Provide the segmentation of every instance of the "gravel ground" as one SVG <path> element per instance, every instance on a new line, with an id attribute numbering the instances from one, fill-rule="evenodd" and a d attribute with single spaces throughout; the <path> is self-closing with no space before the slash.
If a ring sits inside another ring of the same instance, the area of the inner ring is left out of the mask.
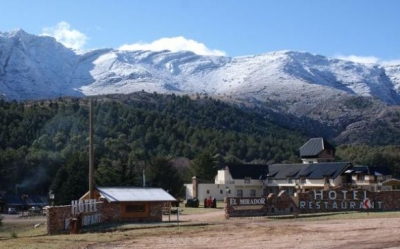
<path id="1" fill-rule="evenodd" d="M 139 237 L 111 243 L 98 244 L 90 248 L 228 248 L 305 248 L 309 249 L 318 248 L 400 248 L 400 217 L 390 218 L 341 219 L 328 220 L 294 219 L 277 220 L 261 218 L 245 218 L 224 220 L 223 211 L 218 211 L 200 214 L 180 215 L 181 224 L 209 223 L 213 225 L 194 227 L 188 229 L 173 227 L 170 232 L 156 232 Z M 168 216 L 163 218 L 168 220 Z"/>

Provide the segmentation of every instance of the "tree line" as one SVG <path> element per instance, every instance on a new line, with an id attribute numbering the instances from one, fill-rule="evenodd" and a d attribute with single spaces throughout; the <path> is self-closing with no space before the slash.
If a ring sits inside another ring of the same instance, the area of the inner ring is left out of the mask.
<path id="1" fill-rule="evenodd" d="M 213 180 L 219 166 L 227 162 L 244 163 L 299 163 L 298 148 L 310 138 L 300 132 L 290 130 L 270 122 L 265 116 L 210 98 L 194 98 L 182 96 L 141 93 L 116 96 L 101 96 L 94 99 L 94 111 L 95 184 L 100 186 L 145 186 L 162 187 L 176 197 L 184 196 L 183 183 L 190 182 L 191 177 L 195 175 L 205 180 Z M 88 98 L 59 98 L 61 99 L 20 103 L 0 101 L 0 190 L 12 193 L 19 191 L 46 195 L 51 188 L 56 195 L 55 204 L 67 204 L 72 199 L 77 199 L 88 190 L 88 177 L 89 117 Z M 340 160 L 352 159 L 356 162 L 376 164 L 384 157 L 387 166 L 397 169 L 396 147 L 382 147 L 378 149 L 373 147 L 365 147 L 362 155 L 353 156 L 359 152 L 357 147 L 347 146 L 339 146 L 337 154 Z M 375 157 L 365 159 L 371 152 L 376 153 Z"/>

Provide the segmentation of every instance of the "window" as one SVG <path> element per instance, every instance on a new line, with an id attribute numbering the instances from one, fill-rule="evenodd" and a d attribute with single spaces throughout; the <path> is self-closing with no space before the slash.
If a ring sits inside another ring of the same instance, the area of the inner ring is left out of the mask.
<path id="1" fill-rule="evenodd" d="M 289 178 L 287 178 L 287 182 L 289 183 L 293 183 L 293 179 Z"/>
<path id="2" fill-rule="evenodd" d="M 244 183 L 250 183 L 251 178 L 249 177 L 245 177 L 244 179 Z"/>
<path id="3" fill-rule="evenodd" d="M 243 197 L 243 190 L 239 189 L 237 191 L 237 197 Z"/>
<path id="4" fill-rule="evenodd" d="M 206 193 L 209 194 L 210 194 L 210 190 L 207 190 Z"/>
<path id="5" fill-rule="evenodd" d="M 127 205 L 126 208 L 125 212 L 128 213 L 145 212 L 145 204 L 136 204 L 134 205 Z"/>
<path id="6" fill-rule="evenodd" d="M 250 191 L 250 197 L 255 197 L 256 195 L 256 190 L 252 189 Z"/>
<path id="7" fill-rule="evenodd" d="M 220 190 L 220 194 L 223 194 L 223 190 Z"/>

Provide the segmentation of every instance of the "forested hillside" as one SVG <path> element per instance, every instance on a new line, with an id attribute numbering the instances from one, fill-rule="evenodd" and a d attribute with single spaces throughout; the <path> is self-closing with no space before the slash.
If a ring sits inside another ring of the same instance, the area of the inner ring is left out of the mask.
<path id="1" fill-rule="evenodd" d="M 298 149 L 310 136 L 289 130 L 272 123 L 264 116 L 207 97 L 194 99 L 187 96 L 164 95 L 141 92 L 129 95 L 94 97 L 95 182 L 99 186 L 141 186 L 145 173 L 147 186 L 155 186 L 162 187 L 177 197 L 182 196 L 182 184 L 189 181 L 192 174 L 207 180 L 212 180 L 218 166 L 225 162 L 264 163 L 298 162 Z M 57 100 L 21 103 L 0 101 L 0 190 L 10 192 L 46 194 L 51 188 L 56 194 L 56 204 L 68 203 L 72 199 L 79 198 L 88 188 L 88 146 L 89 116 L 88 99 L 77 99 L 61 98 Z M 399 151 L 398 147 L 365 147 L 361 150 L 356 147 L 343 146 L 338 149 L 339 159 L 351 159 L 353 163 L 390 166 L 398 173 Z"/>

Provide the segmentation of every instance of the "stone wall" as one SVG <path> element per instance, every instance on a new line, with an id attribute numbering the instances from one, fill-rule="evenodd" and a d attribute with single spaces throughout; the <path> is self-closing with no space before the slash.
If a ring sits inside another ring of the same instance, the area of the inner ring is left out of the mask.
<path id="1" fill-rule="evenodd" d="M 71 207 L 70 205 L 68 206 L 56 206 L 48 208 L 47 213 L 47 233 L 50 235 L 58 234 L 62 233 L 66 233 L 67 231 L 65 228 L 65 220 L 71 218 L 72 218 L 71 211 Z"/>
<path id="2" fill-rule="evenodd" d="M 356 190 L 341 190 L 319 191 L 311 191 L 304 193 L 298 193 L 298 205 L 300 213 L 315 213 L 324 212 L 347 211 L 387 211 L 400 210 L 400 191 L 390 191 L 372 192 L 362 189 L 358 189 Z"/>
<path id="3" fill-rule="evenodd" d="M 225 210 L 225 218 L 228 219 L 232 217 L 247 217 L 264 216 L 285 215 L 289 214 L 298 215 L 298 209 L 295 203 L 291 197 L 287 195 L 285 191 L 281 191 L 278 196 L 271 193 L 268 197 L 254 198 L 225 198 L 224 202 Z"/>
<path id="4" fill-rule="evenodd" d="M 271 194 L 265 198 L 225 198 L 225 216 L 228 220 L 231 217 L 251 217 L 255 216 L 294 215 L 312 213 L 334 212 L 347 211 L 363 211 L 367 212 L 376 211 L 391 211 L 400 210 L 400 191 L 390 191 L 372 192 L 362 189 L 350 190 L 321 190 L 311 191 L 304 193 L 297 193 L 295 197 L 291 197 L 283 191 L 278 196 Z M 262 200 L 264 200 L 262 204 L 255 199 Z"/>
<path id="5" fill-rule="evenodd" d="M 98 214 L 100 217 L 99 223 L 114 222 L 162 222 L 162 210 L 164 203 L 162 202 L 149 202 L 150 213 L 149 217 L 123 217 L 123 210 L 121 210 L 121 205 L 117 203 L 97 202 L 96 204 L 97 212 L 91 213 L 86 213 L 82 215 L 90 219 L 91 218 L 86 216 L 94 216 Z M 76 218 L 71 213 L 71 204 L 66 206 L 56 206 L 48 208 L 47 217 L 47 233 L 50 235 L 60 234 L 65 233 L 69 233 L 69 223 L 68 223 L 71 218 Z M 97 220 L 93 222 L 97 222 Z"/>

